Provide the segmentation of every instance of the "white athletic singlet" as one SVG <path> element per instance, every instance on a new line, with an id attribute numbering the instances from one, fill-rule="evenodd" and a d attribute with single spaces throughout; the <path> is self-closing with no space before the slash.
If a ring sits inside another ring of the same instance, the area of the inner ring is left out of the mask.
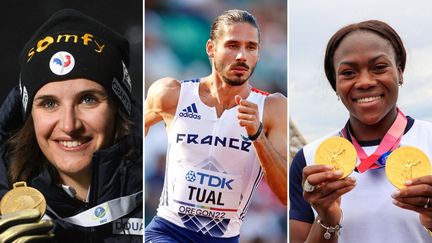
<path id="1" fill-rule="evenodd" d="M 232 237 L 240 234 L 240 226 L 250 203 L 252 195 L 263 175 L 259 162 L 252 144 L 247 138 L 246 130 L 239 125 L 237 118 L 237 106 L 227 110 L 218 118 L 214 107 L 207 106 L 199 99 L 199 79 L 182 81 L 176 113 L 170 128 L 168 136 L 168 148 L 164 186 L 157 215 L 177 225 L 196 232 L 215 237 Z M 262 121 L 264 102 L 266 96 L 263 92 L 253 89 L 247 100 L 258 104 L 260 119 Z"/>
<path id="2" fill-rule="evenodd" d="M 418 213 L 400 208 L 392 204 L 392 199 L 391 194 L 398 190 L 387 180 L 384 167 L 379 169 L 369 170 L 363 173 L 354 172 L 349 176 L 357 178 L 357 186 L 351 191 L 342 196 L 341 205 L 344 216 L 341 232 L 338 242 L 358 243 L 369 242 L 393 242 L 397 243 L 412 242 L 420 243 L 423 242 L 432 242 L 432 238 L 426 231 L 420 223 Z M 415 120 L 414 124 L 406 134 L 404 134 L 400 142 L 400 146 L 414 146 L 426 153 L 429 158 L 432 158 L 432 124 L 419 120 Z M 306 165 L 310 165 L 314 163 L 314 155 L 317 148 L 322 141 L 329 136 L 324 137 L 305 146 L 303 149 Z M 364 146 L 363 148 L 368 155 L 372 154 L 376 150 L 377 146 Z M 331 136 L 338 135 L 336 132 Z"/>

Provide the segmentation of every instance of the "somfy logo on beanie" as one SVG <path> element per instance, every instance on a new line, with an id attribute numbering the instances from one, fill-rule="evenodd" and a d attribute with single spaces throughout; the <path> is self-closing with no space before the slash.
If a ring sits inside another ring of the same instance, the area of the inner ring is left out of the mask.
<path id="1" fill-rule="evenodd" d="M 62 51 L 55 53 L 51 58 L 49 64 L 50 69 L 54 74 L 59 75 L 65 75 L 69 73 L 73 69 L 75 64 L 75 60 L 73 56 L 69 53 L 64 51 Z"/>
<path id="2" fill-rule="evenodd" d="M 93 50 L 98 53 L 102 53 L 106 44 L 99 44 L 97 40 L 95 39 L 93 34 L 86 33 L 81 36 L 70 33 L 65 33 L 63 34 L 59 34 L 56 36 L 51 36 L 49 35 L 44 38 L 39 40 L 36 44 L 36 47 L 32 47 L 28 52 L 27 57 L 27 62 L 29 62 L 37 53 L 41 53 L 45 51 L 50 45 L 55 44 L 64 44 L 68 43 L 73 44 L 81 44 L 85 46 L 90 46 L 94 48 Z"/>

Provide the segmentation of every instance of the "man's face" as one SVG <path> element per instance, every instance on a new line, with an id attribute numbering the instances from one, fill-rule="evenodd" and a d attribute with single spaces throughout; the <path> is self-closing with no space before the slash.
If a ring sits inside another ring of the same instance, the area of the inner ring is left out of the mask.
<path id="1" fill-rule="evenodd" d="M 234 86 L 239 86 L 245 83 L 252 74 L 259 58 L 259 37 L 257 28 L 248 23 L 236 23 L 234 24 L 221 26 L 216 40 L 208 43 L 207 49 L 210 56 L 213 57 L 215 70 L 226 84 Z"/>

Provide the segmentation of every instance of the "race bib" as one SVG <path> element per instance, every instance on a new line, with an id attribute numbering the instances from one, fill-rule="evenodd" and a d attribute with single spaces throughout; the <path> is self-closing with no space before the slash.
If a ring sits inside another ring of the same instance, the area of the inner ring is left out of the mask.
<path id="1" fill-rule="evenodd" d="M 184 214 L 204 216 L 214 218 L 228 218 L 232 219 L 237 218 L 237 210 L 241 200 L 242 176 L 217 172 L 185 166 L 178 165 L 171 171 L 175 174 L 174 178 L 173 191 L 174 206 L 176 211 Z"/>

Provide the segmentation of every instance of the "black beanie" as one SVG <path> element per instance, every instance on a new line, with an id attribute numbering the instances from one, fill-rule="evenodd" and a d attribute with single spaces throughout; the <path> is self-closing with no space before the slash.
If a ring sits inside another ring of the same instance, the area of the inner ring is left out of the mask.
<path id="1" fill-rule="evenodd" d="M 67 9 L 57 12 L 41 26 L 26 44 L 20 55 L 20 90 L 25 117 L 30 114 L 34 95 L 44 85 L 50 82 L 81 78 L 89 79 L 102 85 L 111 97 L 123 107 L 130 116 L 131 108 L 131 81 L 127 69 L 129 62 L 129 44 L 126 39 L 103 24 L 75 10 Z"/>

